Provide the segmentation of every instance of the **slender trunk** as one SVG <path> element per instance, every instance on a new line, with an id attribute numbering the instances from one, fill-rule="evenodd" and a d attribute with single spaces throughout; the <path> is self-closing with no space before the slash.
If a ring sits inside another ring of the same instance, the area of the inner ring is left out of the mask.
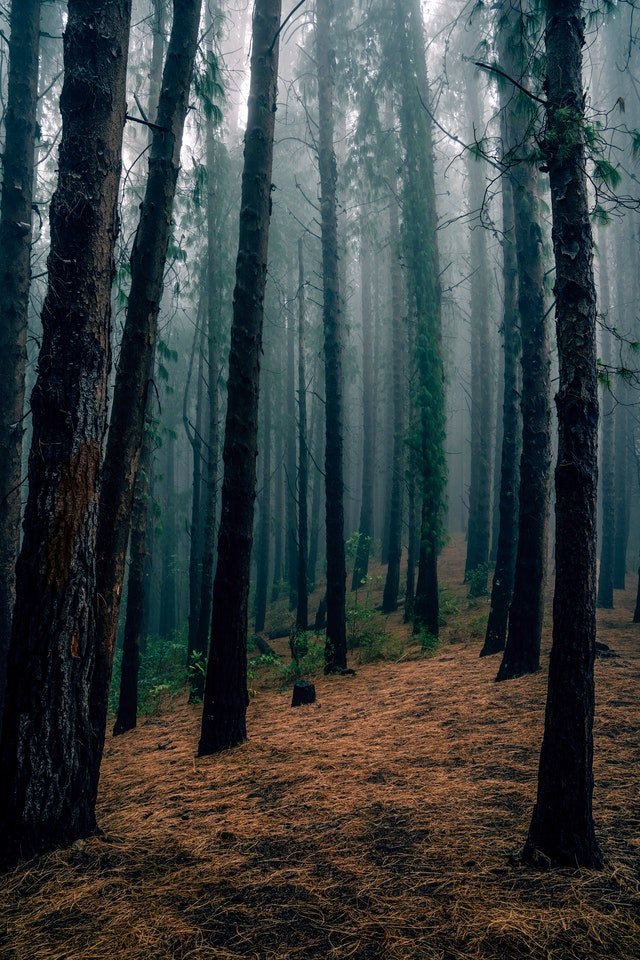
<path id="1" fill-rule="evenodd" d="M 166 639 L 172 637 L 177 627 L 176 584 L 176 532 L 174 496 L 175 492 L 175 441 L 166 436 L 164 445 L 165 463 L 163 482 L 162 525 L 161 564 L 162 562 L 159 632 L 160 636 Z"/>
<path id="2" fill-rule="evenodd" d="M 299 442 L 298 493 L 298 534 L 297 609 L 296 626 L 301 630 L 306 630 L 308 625 L 308 591 L 307 574 L 308 552 L 308 460 L 307 435 L 306 385 L 305 342 L 305 329 L 306 323 L 304 286 L 305 282 L 303 252 L 303 242 L 301 237 L 298 241 L 298 263 L 299 267 L 298 286 L 298 430 Z"/>
<path id="3" fill-rule="evenodd" d="M 229 362 L 227 411 L 225 430 L 221 520 L 218 541 L 218 559 L 214 584 L 211 638 L 198 755 L 210 754 L 238 745 L 246 739 L 248 602 L 256 477 L 259 378 L 271 199 L 271 184 L 281 4 L 279 0 L 257 0 L 254 8 L 251 77 L 243 172 L 238 253 Z"/>
<path id="4" fill-rule="evenodd" d="M 91 718 L 95 748 L 92 776 L 96 794 L 105 732 L 108 696 L 136 474 L 142 441 L 149 383 L 152 377 L 159 311 L 175 190 L 179 167 L 181 143 L 196 49 L 201 0 L 174 0 L 174 14 L 157 113 L 157 126 L 153 132 L 146 189 L 131 257 L 131 284 L 114 393 L 104 467 L 101 479 L 101 496 L 96 553 L 97 603 L 95 628 L 96 662 L 92 680 Z"/>
<path id="5" fill-rule="evenodd" d="M 551 189 L 554 251 L 556 266 L 556 320 L 559 362 L 559 385 L 557 399 L 559 441 L 556 474 L 556 577 L 553 611 L 553 640 L 549 669 L 548 693 L 536 801 L 524 853 L 525 860 L 569 866 L 599 867 L 603 863 L 595 834 L 592 809 L 593 769 L 594 666 L 596 629 L 596 525 L 598 406 L 596 364 L 596 297 L 592 266 L 592 239 L 585 168 L 584 131 L 584 101 L 581 48 L 584 42 L 581 0 L 546 0 L 547 124 L 545 143 Z"/>
<path id="6" fill-rule="evenodd" d="M 129 552 L 129 569 L 127 585 L 127 602 L 123 644 L 118 705 L 113 735 L 119 735 L 136 727 L 137 719 L 139 662 L 144 609 L 145 569 L 147 554 L 147 536 L 149 480 L 152 458 L 152 439 L 148 426 L 145 431 L 136 482 L 132 513 Z"/>
<path id="7" fill-rule="evenodd" d="M 216 145 L 212 116 L 208 115 L 205 120 L 207 161 L 207 267 L 206 274 L 207 296 L 208 426 L 206 483 L 205 488 L 205 509 L 202 548 L 202 566 L 198 626 L 193 655 L 197 660 L 190 674 L 191 702 L 202 699 L 205 679 L 204 669 L 211 623 L 214 575 L 216 518 L 218 501 L 217 490 L 218 479 L 219 409 L 218 372 L 219 368 L 218 333 L 219 322 L 217 264 L 216 257 L 218 240 L 216 187 L 215 174 Z M 212 37 L 208 43 L 209 56 L 213 55 Z"/>
<path id="8" fill-rule="evenodd" d="M 296 609 L 297 603 L 298 548 L 297 539 L 297 507 L 296 498 L 297 476 L 296 453 L 296 415 L 295 354 L 296 324 L 293 313 L 287 310 L 286 331 L 286 456 L 286 567 L 289 592 L 289 610 Z"/>
<path id="9" fill-rule="evenodd" d="M 373 345 L 371 284 L 371 252 L 367 241 L 363 238 L 361 242 L 361 293 L 362 303 L 363 373 L 362 484 L 361 506 L 358 539 L 351 586 L 352 590 L 358 589 L 367 578 L 373 525 L 373 494 L 375 455 L 375 427 L 373 389 Z"/>
<path id="10" fill-rule="evenodd" d="M 6 676 L 6 658 L 10 640 L 12 615 L 15 598 L 15 566 L 20 544 L 21 489 L 27 331 L 30 280 L 31 230 L 37 107 L 40 0 L 14 0 L 11 5 L 8 94 L 5 124 L 2 189 L 0 205 L 0 351 L 3 367 L 0 379 L 0 719 L 2 715 Z"/>
<path id="11" fill-rule="evenodd" d="M 529 116 L 530 102 L 525 94 L 513 93 L 513 108 L 508 115 L 507 147 L 509 160 L 517 161 L 511 168 L 518 270 L 518 305 L 521 323 L 522 363 L 521 409 L 522 413 L 522 442 L 520 470 L 518 541 L 513 591 L 506 644 L 497 679 L 504 680 L 536 671 L 539 667 L 547 557 L 547 530 L 551 452 L 550 425 L 550 365 L 547 326 L 545 317 L 543 239 L 540 222 L 536 166 L 528 159 L 532 145 Z M 504 29 L 503 58 L 510 75 L 521 76 L 528 59 L 522 47 L 520 17 L 518 12 Z"/>
<path id="12" fill-rule="evenodd" d="M 614 603 L 615 511 L 615 474 L 614 465 L 615 457 L 614 434 L 615 403 L 609 387 L 605 386 L 603 390 L 603 398 L 601 422 L 602 426 L 602 516 L 600 566 L 598 580 L 597 607 L 612 610 Z M 612 363 L 612 335 L 606 327 L 609 322 L 610 296 L 606 240 L 602 230 L 599 235 L 600 267 L 600 310 L 604 323 L 602 334 L 602 358 L 606 369 L 610 368 Z"/>
<path id="13" fill-rule="evenodd" d="M 189 561 L 189 598 L 187 664 L 192 663 L 192 654 L 196 647 L 200 605 L 200 591 L 202 579 L 203 535 L 202 508 L 203 485 L 202 480 L 203 462 L 202 451 L 203 413 L 204 399 L 203 380 L 205 324 L 202 314 L 206 301 L 205 296 L 201 296 L 198 313 L 198 320 L 194 334 L 193 352 L 191 356 L 184 403 L 183 418 L 186 433 L 192 449 L 192 490 Z M 191 426 L 188 415 L 188 397 L 195 351 L 197 346 L 198 362 L 195 415 L 195 426 Z"/>
<path id="14" fill-rule="evenodd" d="M 388 566 L 383 597 L 383 612 L 390 613 L 397 609 L 400 579 L 400 569 L 402 550 L 402 525 L 404 474 L 404 355 L 403 346 L 404 338 L 402 304 L 402 280 L 399 256 L 400 252 L 400 243 L 398 207 L 393 196 L 390 201 L 389 214 L 390 242 L 390 273 L 392 324 L 393 404 L 393 447 L 388 515 L 389 542 L 388 549 Z"/>
<path id="15" fill-rule="evenodd" d="M 489 556 L 489 564 L 495 566 L 497 558 L 500 523 L 500 484 L 504 425 L 503 420 L 503 400 L 504 396 L 505 360 L 504 349 L 499 350 L 499 362 L 495 398 L 495 416 L 493 477 L 492 492 L 491 544 Z M 504 342 L 502 337 L 502 347 L 504 347 Z"/>
<path id="16" fill-rule="evenodd" d="M 613 588 L 624 591 L 626 584 L 626 560 L 628 529 L 627 516 L 627 500 L 628 496 L 627 483 L 627 465 L 628 425 L 627 392 L 625 383 L 620 379 L 616 391 L 616 401 L 614 420 L 614 489 L 615 493 L 614 514 L 614 549 Z"/>
<path id="17" fill-rule="evenodd" d="M 276 417 L 274 441 L 276 461 L 274 481 L 275 492 L 274 501 L 274 565 L 271 598 L 272 603 L 277 601 L 280 594 L 283 570 L 283 533 L 284 493 L 282 452 L 282 430 L 283 420 L 281 408 L 278 404 L 275 411 Z"/>
<path id="18" fill-rule="evenodd" d="M 472 584 L 472 593 L 479 595 L 486 592 L 490 539 L 491 513 L 491 462 L 492 384 L 491 339 L 489 331 L 489 297 L 488 282 L 489 272 L 485 230 L 482 220 L 485 198 L 486 184 L 481 160 L 469 152 L 468 170 L 469 176 L 469 211 L 477 220 L 470 235 L 471 287 L 471 476 L 465 578 L 476 571 Z M 482 127 L 477 75 L 473 74 L 467 78 L 467 99 L 469 118 L 472 125 L 471 137 L 477 136 Z"/>
<path id="19" fill-rule="evenodd" d="M 311 433 L 314 464 L 313 480 L 311 502 L 311 524 L 309 542 L 308 569 L 308 581 L 310 590 L 315 589 L 319 542 L 322 491 L 322 484 L 323 478 L 319 465 L 322 459 L 321 449 L 322 445 L 322 414 L 320 401 L 317 397 L 314 405 L 313 422 Z M 314 378 L 313 382 L 317 384 L 317 378 Z"/>
<path id="20" fill-rule="evenodd" d="M 272 414 L 271 385 L 271 378 L 267 369 L 263 379 L 263 394 L 262 398 L 263 414 L 262 483 L 259 540 L 257 554 L 257 572 L 255 606 L 255 633 L 264 631 L 267 604 L 267 599 L 269 580 L 269 563 L 271 528 L 271 418 Z"/>
<path id="21" fill-rule="evenodd" d="M 0 854 L 24 855 L 69 843 L 95 830 L 95 795 L 90 774 L 93 750 L 89 718 L 91 676 L 94 665 L 93 600 L 96 591 L 95 554 L 101 450 L 106 426 L 111 324 L 111 288 L 114 275 L 114 249 L 118 228 L 117 206 L 125 109 L 125 85 L 131 3 L 125 0 L 100 6 L 85 0 L 69 0 L 64 43 L 65 74 L 61 99 L 62 125 L 58 183 L 50 209 L 51 247 L 48 263 L 48 289 L 42 312 L 43 330 L 38 375 L 31 399 L 33 429 L 23 541 L 16 573 L 16 599 L 8 664 L 4 720 L 0 748 Z"/>
<path id="22" fill-rule="evenodd" d="M 316 53 L 318 73 L 318 106 L 319 112 L 318 155 L 320 176 L 323 280 L 323 315 L 325 370 L 325 404 L 326 426 L 325 459 L 327 588 L 327 621 L 325 655 L 325 671 L 330 674 L 347 668 L 346 615 L 346 569 L 344 535 L 343 423 L 342 308 L 339 285 L 336 187 L 337 173 L 333 139 L 333 52 L 331 46 L 331 35 L 333 16 L 333 0 L 316 0 Z"/>
<path id="23" fill-rule="evenodd" d="M 500 474 L 500 520 L 495 568 L 492 585 L 490 608 L 483 648 L 480 655 L 487 656 L 504 650 L 514 581 L 518 532 L 518 510 L 520 430 L 520 399 L 518 379 L 518 365 L 520 357 L 520 341 L 518 325 L 518 274 L 512 186 L 510 178 L 504 177 L 502 183 L 503 219 L 503 340 L 504 361 L 502 435 Z M 507 148 L 508 127 L 503 118 L 503 137 Z M 502 111 L 504 119 L 508 106 L 503 93 Z M 507 25 L 502 21 L 503 29 Z"/>

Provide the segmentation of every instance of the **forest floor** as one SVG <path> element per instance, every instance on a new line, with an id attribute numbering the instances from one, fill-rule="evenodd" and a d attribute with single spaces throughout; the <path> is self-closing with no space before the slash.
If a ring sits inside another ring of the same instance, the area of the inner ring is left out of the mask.
<path id="1" fill-rule="evenodd" d="M 0 955 L 3 960 L 206 960 L 325 958 L 360 960 L 511 960 L 637 960 L 640 956 L 640 718 L 639 714 L 640 626 L 631 625 L 632 591 L 616 594 L 616 608 L 599 616 L 599 637 L 620 655 L 597 661 L 596 779 L 595 816 L 607 866 L 601 871 L 534 871 L 519 865 L 516 854 L 525 837 L 533 804 L 544 711 L 547 635 L 543 671 L 534 676 L 496 685 L 497 658 L 478 659 L 487 601 L 468 601 L 461 582 L 463 545 L 457 541 L 444 551 L 441 573 L 448 599 L 448 621 L 438 648 L 427 657 L 418 645 L 407 644 L 397 660 L 356 666 L 356 677 L 316 679 L 318 703 L 292 711 L 289 692 L 258 674 L 249 713 L 249 742 L 236 750 L 211 758 L 195 759 L 199 710 L 176 699 L 130 734 L 108 741 L 98 816 L 105 835 L 25 863 L 0 880 Z M 398 614 L 386 625 L 392 634 L 407 639 Z"/>

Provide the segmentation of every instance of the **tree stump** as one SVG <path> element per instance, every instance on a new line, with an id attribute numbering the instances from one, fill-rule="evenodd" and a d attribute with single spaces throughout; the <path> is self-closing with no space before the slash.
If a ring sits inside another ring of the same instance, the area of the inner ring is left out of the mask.
<path id="1" fill-rule="evenodd" d="M 316 699 L 315 685 L 307 681 L 301 680 L 294 683 L 291 707 L 296 707 L 314 703 Z"/>

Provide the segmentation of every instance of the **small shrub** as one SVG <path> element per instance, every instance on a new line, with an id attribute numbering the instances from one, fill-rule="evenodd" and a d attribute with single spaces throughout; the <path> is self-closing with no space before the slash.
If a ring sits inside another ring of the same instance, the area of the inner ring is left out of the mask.
<path id="1" fill-rule="evenodd" d="M 479 597 L 486 596 L 488 592 L 488 580 L 490 568 L 488 564 L 481 564 L 469 573 L 467 580 L 469 588 L 468 595 L 471 600 Z"/>
<path id="2" fill-rule="evenodd" d="M 431 633 L 425 628 L 422 628 L 419 635 L 419 642 L 422 653 L 429 657 L 435 654 L 439 645 L 439 638 Z"/>

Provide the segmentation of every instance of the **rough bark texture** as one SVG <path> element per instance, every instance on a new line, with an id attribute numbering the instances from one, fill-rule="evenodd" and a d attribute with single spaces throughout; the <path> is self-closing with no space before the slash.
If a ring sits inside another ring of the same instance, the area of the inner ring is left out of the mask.
<path id="1" fill-rule="evenodd" d="M 289 609 L 294 610 L 297 605 L 297 581 L 298 561 L 296 483 L 297 471 L 296 454 L 296 377 L 295 362 L 296 320 L 290 308 L 287 312 L 286 329 L 286 469 L 286 569 L 289 592 Z"/>
<path id="2" fill-rule="evenodd" d="M 469 179 L 469 211 L 475 222 L 470 237 L 470 258 L 472 268 L 470 314 L 471 338 L 471 481 L 470 486 L 467 549 L 465 577 L 476 571 L 472 584 L 472 592 L 476 595 L 486 592 L 491 522 L 491 460 L 493 395 L 489 295 L 489 270 L 487 254 L 486 233 L 482 220 L 485 198 L 486 183 L 481 160 L 470 152 L 467 166 Z M 467 139 L 472 143 L 474 137 L 480 137 L 483 126 L 479 98 L 479 77 L 474 73 L 467 78 L 467 104 L 469 120 L 473 126 Z"/>
<path id="3" fill-rule="evenodd" d="M 201 579 L 198 624 L 194 653 L 198 659 L 191 673 L 191 699 L 201 699 L 204 692 L 204 669 L 210 631 L 214 576 L 216 520 L 218 499 L 219 415 L 219 391 L 218 384 L 220 360 L 218 347 L 219 311 L 219 295 L 217 274 L 218 210 L 216 191 L 216 144 L 212 117 L 208 115 L 205 120 L 207 172 L 207 260 L 206 275 L 207 297 L 207 361 L 208 431 L 207 438 L 206 481 L 204 485 L 204 514 Z M 213 56 L 213 40 L 210 34 L 208 45 L 209 56 Z"/>
<path id="4" fill-rule="evenodd" d="M 179 167 L 181 143 L 197 41 L 201 0 L 174 0 L 174 16 L 163 76 L 157 116 L 158 128 L 153 131 L 147 183 L 131 257 L 131 284 L 116 381 L 102 481 L 97 553 L 96 661 L 92 684 L 92 722 L 95 745 L 92 774 L 96 793 L 106 724 L 107 702 L 130 525 L 135 480 L 142 443 L 148 387 L 151 378 L 167 248 L 171 229 L 171 216 Z"/>
<path id="5" fill-rule="evenodd" d="M 547 128 L 545 142 L 551 189 L 556 277 L 555 289 L 559 366 L 559 387 L 557 397 L 559 443 L 556 473 L 556 578 L 553 611 L 553 633 L 544 734 L 539 769 L 537 797 L 524 854 L 527 860 L 544 859 L 551 864 L 596 867 L 602 863 L 594 828 L 592 811 L 593 771 L 594 664 L 596 631 L 596 523 L 598 406 L 596 364 L 596 299 L 592 265 L 592 240 L 585 172 L 584 131 L 584 103 L 581 48 L 584 41 L 581 0 L 546 0 L 547 97 Z"/>
<path id="6" fill-rule="evenodd" d="M 333 92 L 333 53 L 331 43 L 333 0 L 316 0 L 316 53 L 318 76 L 318 103 L 319 111 L 318 154 L 320 178 L 323 280 L 323 321 L 324 333 L 326 430 L 325 453 L 327 591 L 327 620 L 325 658 L 325 670 L 333 673 L 347 668 L 346 615 L 346 568 L 344 534 L 343 425 L 342 308 L 339 285 L 336 189 L 337 169 L 334 149 Z"/>
<path id="7" fill-rule="evenodd" d="M 254 612 L 255 616 L 254 628 L 257 634 L 264 630 L 266 614 L 269 579 L 269 564 L 271 529 L 271 401 L 271 378 L 267 368 L 264 376 L 262 396 L 263 418 L 262 451 L 262 483 L 260 513 L 260 522 L 258 539 L 255 608 Z"/>
<path id="8" fill-rule="evenodd" d="M 521 410 L 522 414 L 518 538 L 514 584 L 506 644 L 497 679 L 502 680 L 537 671 L 539 667 L 547 554 L 547 531 L 551 453 L 550 426 L 550 365 L 547 326 L 545 318 L 543 240 L 540 222 L 536 167 L 527 159 L 532 144 L 529 100 L 523 93 L 512 93 L 513 109 L 508 116 L 508 157 L 514 162 L 511 167 L 518 274 L 518 305 L 521 325 L 522 361 Z M 526 81 L 523 71 L 527 60 L 520 36 L 519 5 L 511 13 L 510 31 L 502 50 L 507 72 Z"/>
<path id="9" fill-rule="evenodd" d="M 211 639 L 198 755 L 209 754 L 241 744 L 246 738 L 248 603 L 256 478 L 259 379 L 271 200 L 271 185 L 281 0 L 257 0 L 254 10 L 251 75 L 243 171 L 239 239 L 228 376 L 228 396 L 224 446 L 224 471 L 217 566 L 214 584 Z"/>
<path id="10" fill-rule="evenodd" d="M 626 585 L 626 559 L 628 532 L 628 517 L 627 460 L 628 428 L 627 389 L 623 381 L 616 385 L 616 399 L 619 401 L 615 407 L 614 422 L 615 451 L 614 456 L 615 517 L 614 526 L 614 556 L 613 585 L 615 589 L 624 590 Z"/>
<path id="11" fill-rule="evenodd" d="M 383 596 L 383 612 L 389 613 L 397 610 L 400 579 L 400 567 L 402 551 L 402 523 L 404 480 L 404 353 L 403 346 L 404 342 L 402 284 L 400 261 L 400 240 L 398 207 L 393 196 L 389 208 L 391 308 L 392 312 L 393 414 L 393 446 L 388 511 L 388 565 Z"/>
<path id="12" fill-rule="evenodd" d="M 362 443 L 363 456 L 362 461 L 362 481 L 360 518 L 358 532 L 358 539 L 351 585 L 352 590 L 358 589 L 366 579 L 368 572 L 369 559 L 373 530 L 373 509 L 375 446 L 375 431 L 373 367 L 373 345 L 371 256 L 367 241 L 363 237 L 360 251 L 363 354 L 362 358 L 363 380 L 362 408 L 363 412 Z"/>
<path id="13" fill-rule="evenodd" d="M 15 597 L 15 567 L 20 540 L 23 419 L 30 270 L 32 204 L 37 105 L 40 0 L 14 0 L 11 6 L 8 95 L 6 112 L 4 118 L 5 134 L 0 222 L 0 351 L 3 367 L 0 379 L 0 719 L 2 715 L 6 675 L 6 658 L 10 639 L 12 614 Z"/>
<path id="14" fill-rule="evenodd" d="M 303 241 L 299 238 L 298 243 L 298 430 L 298 526 L 297 555 L 297 609 L 296 624 L 299 630 L 306 630 L 308 625 L 308 590 L 307 575 L 308 553 L 308 469 L 309 461 L 307 443 L 306 377 L 305 348 L 306 327 L 305 284 L 303 249 Z"/>
<path id="15" fill-rule="evenodd" d="M 603 390 L 603 397 L 601 423 L 602 431 L 602 450 L 601 454 L 602 474 L 602 523 L 600 543 L 600 564 L 598 578 L 597 607 L 611 610 L 614 605 L 614 562 L 615 540 L 615 472 L 614 467 L 615 447 L 614 442 L 615 402 L 609 387 L 605 386 Z M 600 311 L 605 325 L 602 330 L 602 359 L 606 368 L 612 365 L 612 336 L 606 326 L 610 321 L 609 316 L 610 298 L 607 251 L 605 233 L 600 230 L 599 239 L 600 263 Z"/>
<path id="16" fill-rule="evenodd" d="M 203 533 L 202 510 L 203 478 L 203 461 L 202 450 L 203 446 L 204 366 L 204 344 L 205 328 L 204 317 L 206 297 L 201 295 L 191 357 L 184 396 L 183 415 L 183 425 L 192 450 L 192 494 L 190 528 L 189 561 L 189 598 L 187 664 L 192 663 L 192 654 L 196 647 L 199 618 L 202 575 Z M 195 415 L 195 423 L 192 427 L 189 417 L 188 401 L 196 350 L 198 355 Z"/>
<path id="17" fill-rule="evenodd" d="M 308 582 L 310 591 L 315 587 L 320 531 L 320 523 L 323 477 L 319 465 L 322 461 L 322 413 L 320 400 L 316 397 L 313 407 L 311 437 L 313 464 L 313 478 L 311 498 L 311 519 L 309 541 L 308 570 Z M 313 380 L 317 384 L 317 377 Z"/>
<path id="18" fill-rule="evenodd" d="M 149 424 L 145 431 L 136 482 L 132 513 L 129 549 L 129 568 L 127 584 L 127 603 L 123 643 L 118 705 L 113 732 L 114 736 L 135 728 L 137 723 L 138 679 L 144 608 L 145 584 L 145 569 L 147 554 L 147 535 L 149 486 L 153 446 L 151 432 Z"/>
<path id="19" fill-rule="evenodd" d="M 114 247 L 118 228 L 117 205 L 125 108 L 125 84 L 131 3 L 126 0 L 98 6 L 90 0 L 70 0 L 64 40 L 65 76 L 61 98 L 62 134 L 59 156 L 59 179 L 50 210 L 51 242 L 48 289 L 42 312 L 43 333 L 37 380 L 31 398 L 33 431 L 23 543 L 16 574 L 16 601 L 8 668 L 6 704 L 0 751 L 0 854 L 26 854 L 73 842 L 95 830 L 95 795 L 91 776 L 90 683 L 94 660 L 93 630 L 99 469 L 107 414 L 107 383 L 110 360 L 111 285 L 114 275 Z"/>

